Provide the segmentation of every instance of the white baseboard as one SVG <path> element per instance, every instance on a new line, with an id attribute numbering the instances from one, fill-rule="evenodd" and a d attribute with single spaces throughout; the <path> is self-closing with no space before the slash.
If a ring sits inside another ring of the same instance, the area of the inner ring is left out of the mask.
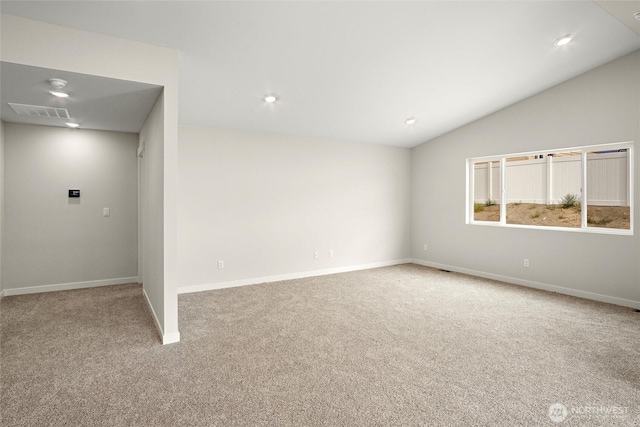
<path id="1" fill-rule="evenodd" d="M 134 277 L 130 277 L 79 282 L 45 285 L 21 288 L 16 288 L 4 289 L 2 292 L 3 296 L 8 296 L 28 294 L 49 292 L 69 290 L 88 288 L 103 286 L 125 284 L 138 282 L 138 276 Z"/>
<path id="2" fill-rule="evenodd" d="M 272 276 L 252 278 L 232 281 L 214 283 L 190 286 L 178 287 L 177 294 L 182 294 L 235 287 L 259 284 L 264 283 L 305 278 L 340 273 L 383 267 L 402 264 L 411 263 L 412 259 L 402 259 L 354 266 L 334 268 Z"/>
<path id="3" fill-rule="evenodd" d="M 429 267 L 456 272 L 484 278 L 491 279 L 518 285 L 582 298 L 631 308 L 640 309 L 640 301 L 636 301 L 615 297 L 584 291 L 547 284 L 543 283 L 489 273 L 426 261 L 413 259 L 413 263 Z"/>
<path id="4" fill-rule="evenodd" d="M 178 332 L 171 333 L 165 334 L 153 307 L 146 292 L 143 287 L 143 296 L 152 317 L 158 333 L 161 338 L 163 346 L 164 345 L 180 342 L 180 333 Z"/>
<path id="5" fill-rule="evenodd" d="M 178 332 L 173 332 L 175 333 L 164 334 L 162 338 L 162 341 L 163 345 L 171 344 L 180 342 L 180 333 Z"/>
<path id="6" fill-rule="evenodd" d="M 161 338 L 164 336 L 163 329 L 159 321 L 152 304 L 151 303 L 145 289 L 143 287 L 142 293 L 143 291 L 143 296 L 150 313 L 152 317 L 158 333 Z"/>

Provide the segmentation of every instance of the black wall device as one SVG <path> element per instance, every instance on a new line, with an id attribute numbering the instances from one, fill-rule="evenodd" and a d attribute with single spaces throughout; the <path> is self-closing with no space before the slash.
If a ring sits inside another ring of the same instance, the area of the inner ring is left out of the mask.
<path id="1" fill-rule="evenodd" d="M 69 189 L 68 192 L 68 197 L 71 198 L 79 198 L 80 196 L 80 190 L 78 189 Z"/>

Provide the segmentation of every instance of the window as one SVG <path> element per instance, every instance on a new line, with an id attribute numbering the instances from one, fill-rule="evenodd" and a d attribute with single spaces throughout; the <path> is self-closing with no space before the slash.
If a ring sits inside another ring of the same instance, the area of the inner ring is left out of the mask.
<path id="1" fill-rule="evenodd" d="M 500 222 L 501 180 L 501 175 L 500 160 L 494 161 L 475 162 L 473 169 L 474 192 L 475 196 L 473 209 L 475 221 L 489 221 Z"/>
<path id="2" fill-rule="evenodd" d="M 633 142 L 524 153 L 468 159 L 467 210 L 467 223 L 476 224 L 557 229 L 622 234 L 633 234 Z"/>

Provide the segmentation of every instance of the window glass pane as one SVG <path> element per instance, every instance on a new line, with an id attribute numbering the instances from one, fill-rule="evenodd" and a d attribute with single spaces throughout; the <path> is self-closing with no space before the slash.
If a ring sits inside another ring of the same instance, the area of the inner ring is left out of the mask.
<path id="1" fill-rule="evenodd" d="M 626 229 L 630 229 L 630 197 L 628 185 L 629 181 L 628 167 L 629 163 L 628 150 L 619 150 L 588 152 L 587 157 L 587 227 L 596 227 Z"/>
<path id="2" fill-rule="evenodd" d="M 489 221 L 500 222 L 500 161 L 494 161 L 492 162 L 478 162 L 473 164 L 474 199 L 473 214 L 474 221 Z"/>
<path id="3" fill-rule="evenodd" d="M 516 224 L 551 227 L 581 227 L 581 216 L 580 201 L 582 185 L 581 160 L 581 152 L 565 152 L 567 153 L 541 154 L 506 158 L 506 223 L 511 224 Z"/>
<path id="4" fill-rule="evenodd" d="M 568 228 L 627 235 L 633 229 L 632 218 L 633 209 L 631 189 L 633 181 L 633 142 L 588 146 L 528 153 L 518 153 L 473 159 L 469 159 L 469 183 L 473 188 L 467 187 L 473 213 L 466 213 L 471 222 L 513 225 Z"/>

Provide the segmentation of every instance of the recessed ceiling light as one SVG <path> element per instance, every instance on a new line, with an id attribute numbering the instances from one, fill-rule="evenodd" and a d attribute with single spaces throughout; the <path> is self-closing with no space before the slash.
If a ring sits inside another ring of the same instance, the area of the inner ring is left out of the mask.
<path id="1" fill-rule="evenodd" d="M 48 92 L 50 93 L 50 94 L 60 98 L 66 98 L 70 96 L 71 95 L 67 92 L 59 90 L 52 90 Z"/>
<path id="2" fill-rule="evenodd" d="M 71 128 L 78 128 L 80 125 L 77 123 L 67 122 L 69 123 L 66 123 L 67 126 Z"/>
<path id="3" fill-rule="evenodd" d="M 410 117 L 412 118 L 408 118 L 405 120 L 405 124 L 410 125 L 411 125 L 415 124 L 417 120 L 416 119 L 415 117 Z"/>
<path id="4" fill-rule="evenodd" d="M 564 46 L 568 44 L 572 41 L 573 37 L 573 35 L 569 34 L 567 35 L 565 35 L 557 39 L 554 43 L 557 46 Z"/>
<path id="5" fill-rule="evenodd" d="M 268 94 L 263 97 L 263 100 L 268 103 L 275 103 L 278 99 L 277 95 L 273 94 Z"/>
<path id="6" fill-rule="evenodd" d="M 53 89 L 48 92 L 55 96 L 60 98 L 64 98 L 69 97 L 69 93 L 63 90 L 67 84 L 67 81 L 57 78 L 50 78 L 49 82 Z"/>

